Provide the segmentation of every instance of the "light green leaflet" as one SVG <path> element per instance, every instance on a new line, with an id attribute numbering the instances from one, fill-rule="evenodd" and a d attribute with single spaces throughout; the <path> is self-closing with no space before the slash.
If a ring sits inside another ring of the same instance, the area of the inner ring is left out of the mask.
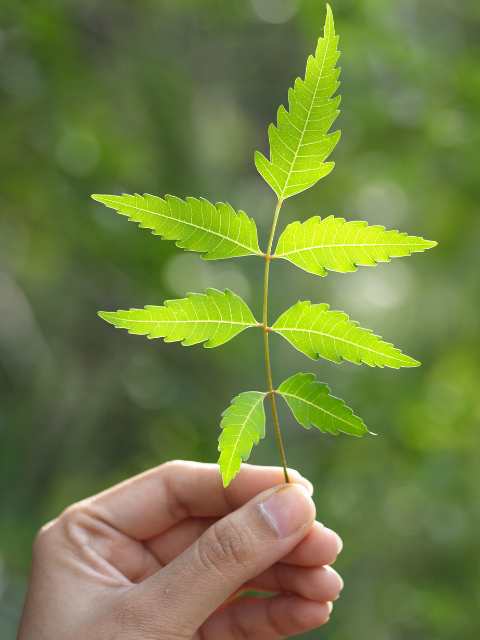
<path id="1" fill-rule="evenodd" d="M 324 358 L 339 363 L 346 360 L 359 364 L 363 362 L 371 366 L 390 367 L 394 368 L 418 366 L 420 363 L 405 355 L 388 343 L 382 342 L 380 338 L 368 330 L 358 327 L 356 322 L 349 321 L 347 314 L 337 311 L 329 311 L 329 305 L 325 304 L 312 305 L 307 301 L 298 303 L 282 315 L 273 326 L 272 330 L 276 331 L 286 338 L 298 349 L 313 359 Z"/>
<path id="2" fill-rule="evenodd" d="M 108 312 L 99 312 L 100 316 L 117 327 L 129 329 L 129 333 L 146 335 L 150 338 L 165 337 L 165 342 L 181 341 L 185 346 L 207 341 L 204 347 L 214 347 L 226 342 L 245 329 L 258 324 L 248 307 L 242 299 L 227 289 L 224 293 L 210 287 L 205 294 L 190 293 L 186 299 L 165 301 L 165 306 L 148 306 L 143 309 L 132 309 L 128 311 Z"/>
<path id="3" fill-rule="evenodd" d="M 214 206 L 204 199 L 187 198 L 185 202 L 168 194 L 164 200 L 148 194 L 143 197 L 137 194 L 133 196 L 124 194 L 123 196 L 95 195 L 91 197 L 127 216 L 133 221 L 140 222 L 140 227 L 153 229 L 153 233 L 159 235 L 168 240 L 177 240 L 176 245 L 187 250 L 203 252 L 202 259 L 222 259 L 253 254 L 264 255 L 259 251 L 255 221 L 247 217 L 241 210 L 237 215 L 229 204 L 218 203 Z"/>
<path id="4" fill-rule="evenodd" d="M 393 257 L 407 256 L 414 252 L 423 251 L 436 245 L 438 243 L 395 231 L 387 231 L 381 226 L 368 226 L 367 222 L 359 221 L 347 222 L 343 219 L 330 216 L 322 220 L 318 217 L 314 217 L 301 224 L 297 221 L 287 226 L 279 239 L 276 252 L 274 257 L 286 259 L 307 271 L 323 276 L 328 275 L 326 269 L 343 273 L 356 270 L 358 265 L 374 266 L 379 262 L 388 261 Z"/>
<path id="5" fill-rule="evenodd" d="M 258 151 L 255 155 L 256 167 L 262 176 L 282 200 L 312 186 L 333 169 L 334 162 L 324 162 L 339 140 L 340 132 L 326 134 L 339 112 L 337 108 L 341 98 L 330 99 L 340 84 L 337 80 L 341 69 L 334 69 L 339 56 L 337 50 L 338 36 L 335 36 L 333 17 L 330 8 L 327 4 L 327 14 L 323 38 L 319 38 L 315 58 L 309 57 L 304 81 L 297 77 L 294 89 L 289 89 L 289 113 L 282 105 L 277 112 L 277 128 L 273 124 L 269 126 L 270 162 Z"/>
<path id="6" fill-rule="evenodd" d="M 361 419 L 354 415 L 351 409 L 345 405 L 342 400 L 330 395 L 330 390 L 325 383 L 315 382 L 315 375 L 298 373 L 281 384 L 277 392 L 284 397 L 298 422 L 308 429 L 313 425 L 317 427 L 323 432 L 328 431 L 336 435 L 341 431 L 356 436 L 360 436 L 368 431 Z"/>
<path id="7" fill-rule="evenodd" d="M 259 438 L 263 438 L 265 434 L 265 415 L 263 403 L 266 394 L 252 391 L 243 393 L 233 399 L 230 407 L 222 414 L 223 418 L 221 425 L 223 430 L 219 438 L 219 450 L 221 454 L 218 462 L 223 479 L 223 483 L 226 487 L 240 469 L 242 461 L 248 460 L 253 444 L 258 444 Z"/>

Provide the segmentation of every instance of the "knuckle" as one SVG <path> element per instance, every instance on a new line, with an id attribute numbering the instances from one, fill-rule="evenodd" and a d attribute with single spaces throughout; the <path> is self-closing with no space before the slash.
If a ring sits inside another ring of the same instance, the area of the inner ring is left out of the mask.
<path id="1" fill-rule="evenodd" d="M 33 544 L 33 554 L 36 555 L 42 554 L 55 545 L 58 539 L 58 535 L 60 528 L 61 517 L 58 517 L 42 526 L 36 535 Z"/>
<path id="2" fill-rule="evenodd" d="M 43 553 L 43 552 L 48 545 L 51 536 L 50 534 L 51 524 L 53 523 L 48 523 L 41 528 L 36 535 L 33 544 L 33 555 L 36 556 Z"/>
<path id="3" fill-rule="evenodd" d="M 70 530 L 78 524 L 81 518 L 82 514 L 81 509 L 75 504 L 65 509 L 62 513 L 57 519 L 55 524 L 68 536 Z"/>
<path id="4" fill-rule="evenodd" d="M 160 465 L 160 469 L 164 470 L 168 470 L 170 468 L 183 467 L 189 464 L 188 462 L 180 460 L 176 459 L 178 460 L 172 460 L 167 462 Z"/>
<path id="5" fill-rule="evenodd" d="M 199 541 L 199 554 L 201 563 L 208 568 L 215 567 L 213 568 L 220 569 L 239 566 L 247 570 L 251 568 L 253 564 L 253 545 L 247 528 L 233 525 L 229 520 L 223 520 L 212 525 L 208 531 Z"/>
<path id="6" fill-rule="evenodd" d="M 199 467 L 208 466 L 201 463 L 190 461 L 176 459 L 165 462 L 158 467 L 162 473 L 169 473 L 173 472 L 184 473 L 190 469 L 194 469 Z"/>
<path id="7" fill-rule="evenodd" d="M 38 531 L 33 544 L 33 553 L 37 555 L 43 553 L 58 542 L 58 538 L 65 534 L 74 522 L 78 521 L 79 514 L 80 510 L 78 505 L 72 505 L 65 510 L 55 519 L 47 523 Z"/>
<path id="8" fill-rule="evenodd" d="M 80 507 L 76 504 L 71 505 L 62 512 L 58 518 L 59 523 L 68 523 L 73 521 L 77 519 Z"/>
<path id="9" fill-rule="evenodd" d="M 77 503 L 67 508 L 54 522 L 52 528 L 52 532 L 56 532 L 63 542 L 71 548 L 80 549 L 84 547 L 89 542 L 90 534 L 92 530 L 92 523 L 94 521 L 83 503 Z"/>

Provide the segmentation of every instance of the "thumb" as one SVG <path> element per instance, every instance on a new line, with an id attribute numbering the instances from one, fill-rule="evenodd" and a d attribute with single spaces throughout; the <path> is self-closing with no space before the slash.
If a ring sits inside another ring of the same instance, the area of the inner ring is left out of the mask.
<path id="1" fill-rule="evenodd" d="M 211 526 L 195 543 L 158 573 L 142 584 L 143 592 L 140 597 L 142 609 L 150 619 L 149 624 L 173 637 L 190 637 L 198 628 L 223 602 L 246 582 L 262 572 L 286 555 L 307 535 L 315 519 L 315 507 L 306 488 L 298 484 L 285 484 L 261 493 L 248 503 Z"/>

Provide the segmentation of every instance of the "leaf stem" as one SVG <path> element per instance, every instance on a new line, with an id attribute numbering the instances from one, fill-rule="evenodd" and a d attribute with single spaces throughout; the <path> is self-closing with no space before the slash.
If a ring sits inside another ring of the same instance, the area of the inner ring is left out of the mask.
<path id="1" fill-rule="evenodd" d="M 271 252 L 276 226 L 280 210 L 283 201 L 280 197 L 277 203 L 265 260 L 264 298 L 263 301 L 263 327 L 266 365 L 269 393 L 279 450 L 283 468 L 286 483 L 289 483 L 289 480 L 282 440 L 281 437 L 279 424 L 275 401 L 274 392 L 272 380 L 268 340 L 267 310 L 268 294 L 269 271 L 270 261 L 272 259 Z"/>

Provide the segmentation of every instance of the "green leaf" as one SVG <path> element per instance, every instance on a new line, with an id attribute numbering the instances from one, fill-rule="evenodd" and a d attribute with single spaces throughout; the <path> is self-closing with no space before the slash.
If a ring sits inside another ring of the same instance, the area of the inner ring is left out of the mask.
<path id="1" fill-rule="evenodd" d="M 259 438 L 263 438 L 265 434 L 265 415 L 263 401 L 267 394 L 253 391 L 243 393 L 233 399 L 230 407 L 222 414 L 223 418 L 221 425 L 223 430 L 219 438 L 219 450 L 221 454 L 218 462 L 223 479 L 225 488 L 240 469 L 242 461 L 248 460 L 253 444 L 258 444 Z"/>
<path id="2" fill-rule="evenodd" d="M 349 321 L 347 314 L 337 311 L 329 311 L 329 305 L 325 304 L 312 305 L 307 301 L 299 302 L 280 317 L 272 328 L 288 340 L 298 349 L 313 359 L 324 358 L 339 363 L 344 359 L 357 364 L 365 363 L 371 366 L 386 366 L 394 368 L 418 366 L 420 363 L 404 355 L 390 344 L 384 342 L 370 331 L 357 326 L 357 322 Z"/>
<path id="3" fill-rule="evenodd" d="M 165 306 L 148 306 L 143 309 L 132 309 L 128 311 L 108 312 L 99 312 L 100 316 L 117 327 L 129 329 L 129 333 L 146 335 L 150 338 L 165 337 L 165 342 L 181 341 L 185 346 L 207 341 L 204 347 L 215 347 L 228 341 L 246 328 L 258 325 L 249 308 L 241 298 L 227 289 L 224 293 L 212 288 L 206 290 L 206 294 L 189 293 L 186 299 L 165 301 Z"/>
<path id="4" fill-rule="evenodd" d="M 254 155 L 257 169 L 281 200 L 309 188 L 333 169 L 334 163 L 323 163 L 340 139 L 340 132 L 326 134 L 339 113 L 337 108 L 341 98 L 330 99 L 340 84 L 337 80 L 341 69 L 334 69 L 339 56 L 337 50 L 338 36 L 335 36 L 333 17 L 328 4 L 324 34 L 324 38 L 319 38 L 315 58 L 309 57 L 304 81 L 297 77 L 294 89 L 289 89 L 289 113 L 282 105 L 277 112 L 277 128 L 273 124 L 269 126 L 270 162 L 259 151 Z"/>
<path id="5" fill-rule="evenodd" d="M 159 235 L 168 240 L 177 240 L 176 245 L 187 250 L 203 252 L 202 259 L 221 259 L 254 254 L 263 255 L 258 248 L 257 231 L 254 220 L 250 219 L 241 210 L 237 215 L 229 204 L 218 203 L 214 206 L 204 199 L 187 198 L 185 202 L 173 196 L 167 195 L 165 200 L 148 194 L 143 197 L 137 194 L 133 196 L 124 194 L 123 196 L 101 195 L 93 195 L 92 198 L 101 202 L 127 216 L 133 221 L 140 222 L 140 227 L 153 229 L 153 233 Z"/>
<path id="6" fill-rule="evenodd" d="M 414 252 L 423 251 L 436 245 L 438 243 L 394 231 L 387 231 L 381 226 L 368 226 L 368 222 L 358 221 L 347 222 L 342 218 L 330 216 L 322 220 L 318 217 L 313 217 L 302 224 L 295 222 L 287 226 L 279 239 L 277 249 L 274 257 L 286 259 L 307 271 L 323 276 L 327 275 L 326 269 L 343 273 L 357 270 L 357 265 L 374 266 L 379 262 L 389 261 L 393 257 L 407 256 Z"/>
<path id="7" fill-rule="evenodd" d="M 315 382 L 315 375 L 298 373 L 281 384 L 277 392 L 284 397 L 298 422 L 307 428 L 315 426 L 323 432 L 328 431 L 336 435 L 341 431 L 356 436 L 360 436 L 368 431 L 361 419 L 354 415 L 351 409 L 345 405 L 342 400 L 330 395 L 330 390 L 325 383 Z"/>

